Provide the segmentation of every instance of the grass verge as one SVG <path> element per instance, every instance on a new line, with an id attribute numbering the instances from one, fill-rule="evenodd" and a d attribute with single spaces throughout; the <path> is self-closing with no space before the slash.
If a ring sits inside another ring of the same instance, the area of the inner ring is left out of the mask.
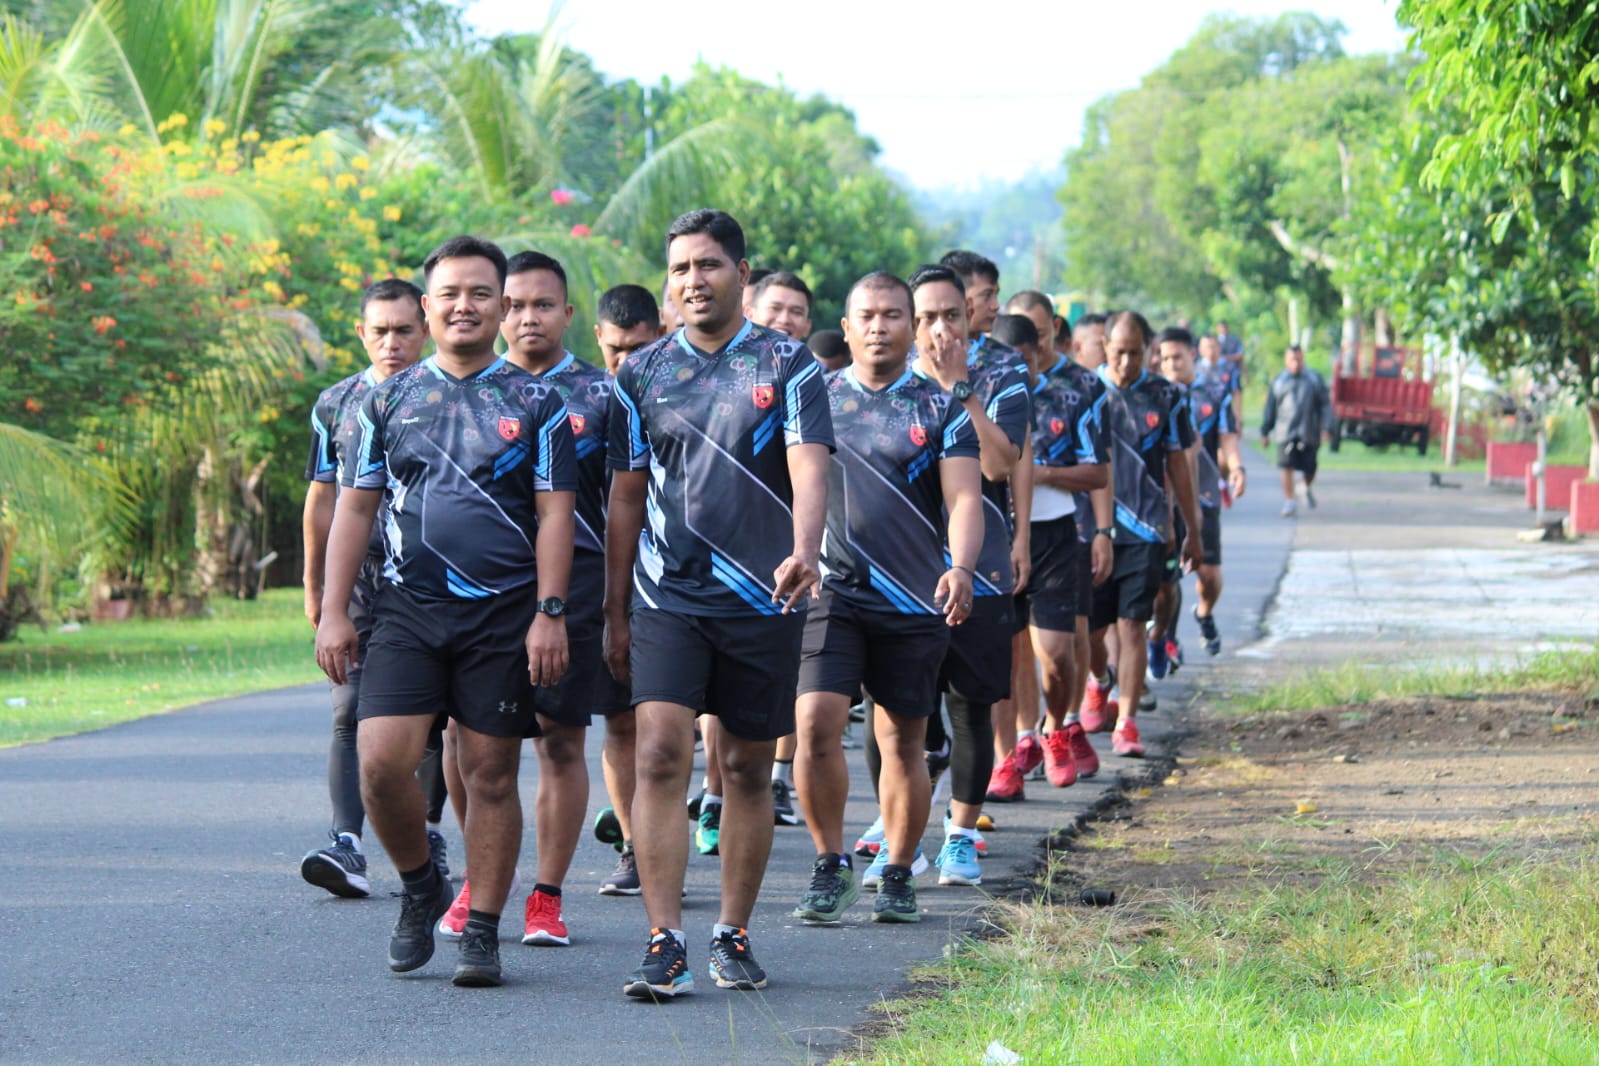
<path id="1" fill-rule="evenodd" d="M 886 1005 L 886 1029 L 862 1063 L 978 1062 L 994 1040 L 1033 1063 L 1155 1062 L 1180 1066 L 1305 1062 L 1336 1064 L 1592 1063 L 1599 996 L 1593 977 L 1592 916 L 1599 907 L 1599 851 L 1542 860 L 1446 857 L 1393 877 L 1359 881 L 1349 869 L 1333 871 L 1316 885 L 1264 885 L 1212 897 L 1148 896 L 1107 911 L 1039 904 L 1006 909 L 1010 936 L 972 945 L 936 971 L 951 987 L 925 1000 Z"/>
<path id="2" fill-rule="evenodd" d="M 1586 698 L 1599 698 L 1599 647 L 1585 650 L 1543 652 L 1510 667 L 1427 667 L 1407 669 L 1349 662 L 1337 667 L 1317 669 L 1257 692 L 1229 694 L 1221 712 L 1252 714 L 1298 711 L 1414 696 L 1468 697 L 1478 695 L 1529 692 L 1571 692 Z"/>
<path id="3" fill-rule="evenodd" d="M 24 629 L 17 640 L 0 646 L 0 747 L 85 731 L 209 700 L 314 681 L 321 677 L 311 650 L 311 630 L 303 617 L 301 589 L 271 589 L 257 601 L 226 601 L 215 604 L 210 617 L 92 624 L 73 634 Z"/>

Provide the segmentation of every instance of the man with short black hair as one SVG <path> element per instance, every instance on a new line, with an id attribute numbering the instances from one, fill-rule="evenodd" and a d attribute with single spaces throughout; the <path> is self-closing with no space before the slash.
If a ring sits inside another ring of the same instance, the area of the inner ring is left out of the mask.
<path id="1" fill-rule="evenodd" d="M 661 320 L 661 310 L 647 289 L 633 284 L 622 284 L 609 289 L 601 296 L 596 309 L 594 332 L 606 371 L 614 376 L 627 357 L 637 350 L 662 336 L 667 331 Z"/>
<path id="2" fill-rule="evenodd" d="M 680 918 L 687 845 L 680 806 L 692 773 L 694 716 L 708 712 L 719 717 L 725 795 L 721 819 L 722 892 L 711 944 L 711 973 L 719 987 L 751 990 L 766 987 L 766 974 L 753 957 L 747 927 L 764 873 L 773 833 L 770 775 L 775 740 L 794 729 L 793 706 L 806 601 L 817 593 L 819 552 L 833 439 L 821 369 L 804 344 L 747 321 L 739 308 L 749 272 L 742 228 L 725 212 L 699 209 L 679 217 L 667 233 L 668 276 L 673 300 L 686 321 L 682 329 L 634 354 L 618 374 L 610 417 L 612 483 L 607 528 L 606 657 L 617 680 L 630 679 L 638 729 L 638 780 L 634 803 L 636 851 L 650 933 L 643 964 L 623 983 L 626 995 L 651 999 L 674 997 L 694 988 Z"/>
<path id="3" fill-rule="evenodd" d="M 750 270 L 743 294 L 741 298 L 743 310 L 746 319 L 751 319 L 757 287 L 768 277 L 777 272 L 773 269 L 764 267 L 755 267 Z"/>
<path id="4" fill-rule="evenodd" d="M 412 971 L 432 958 L 436 924 L 449 907 L 450 889 L 429 858 L 420 791 L 412 775 L 438 714 L 447 713 L 457 723 L 460 766 L 468 799 L 467 861 L 476 889 L 453 981 L 462 987 L 499 985 L 498 922 L 515 868 L 522 826 L 517 780 L 522 738 L 537 734 L 535 686 L 557 684 L 569 666 L 564 603 L 572 552 L 575 462 L 571 427 L 558 391 L 493 354 L 505 303 L 506 258 L 497 245 L 460 236 L 442 244 L 426 259 L 424 305 L 437 354 L 373 389 L 363 403 L 354 461 L 345 463 L 328 549 L 326 590 L 316 644 L 317 663 L 338 684 L 360 658 L 358 637 L 346 611 L 375 516 L 384 509 L 387 584 L 377 601 L 358 713 L 362 792 L 370 818 L 404 883 L 401 912 L 389 945 L 390 969 Z"/>
<path id="5" fill-rule="evenodd" d="M 759 324 L 783 333 L 800 342 L 808 339 L 812 329 L 811 313 L 813 299 L 810 289 L 798 275 L 788 271 L 776 271 L 769 274 L 755 286 L 749 318 Z"/>
<path id="6" fill-rule="evenodd" d="M 843 332 L 837 330 L 818 330 L 806 340 L 815 357 L 828 372 L 842 369 L 851 364 L 852 356 Z"/>
<path id="7" fill-rule="evenodd" d="M 1275 444 L 1284 501 L 1281 516 L 1287 519 L 1295 514 L 1294 472 L 1302 475 L 1306 500 L 1312 510 L 1318 503 L 1311 487 L 1317 471 L 1317 453 L 1323 436 L 1333 424 L 1334 416 L 1329 393 L 1320 375 L 1306 367 L 1304 353 L 1298 345 L 1290 345 L 1285 352 L 1285 369 L 1274 378 L 1268 389 L 1260 430 L 1263 448 Z"/>

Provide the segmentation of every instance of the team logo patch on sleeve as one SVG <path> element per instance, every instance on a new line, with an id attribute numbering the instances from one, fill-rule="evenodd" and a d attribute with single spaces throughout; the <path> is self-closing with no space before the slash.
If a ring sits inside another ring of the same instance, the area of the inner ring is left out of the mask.
<path id="1" fill-rule="evenodd" d="M 515 440 L 519 434 L 521 424 L 519 419 L 515 418 L 501 417 L 498 422 L 498 431 L 501 437 L 508 441 Z"/>
<path id="2" fill-rule="evenodd" d="M 583 414 L 570 413 L 569 418 L 571 429 L 574 435 L 581 435 L 586 424 L 586 418 Z"/>
<path id="3" fill-rule="evenodd" d="M 919 424 L 914 424 L 909 427 L 909 436 L 912 441 L 917 447 L 921 447 L 925 445 L 927 439 L 926 432 L 923 426 Z"/>
<path id="4" fill-rule="evenodd" d="M 771 406 L 775 398 L 774 386 L 757 384 L 752 388 L 752 396 L 754 404 L 758 409 L 765 409 Z"/>
<path id="5" fill-rule="evenodd" d="M 1146 426 L 1150 428 L 1155 428 L 1160 423 L 1160 415 L 1156 412 L 1148 412 L 1145 416 Z"/>

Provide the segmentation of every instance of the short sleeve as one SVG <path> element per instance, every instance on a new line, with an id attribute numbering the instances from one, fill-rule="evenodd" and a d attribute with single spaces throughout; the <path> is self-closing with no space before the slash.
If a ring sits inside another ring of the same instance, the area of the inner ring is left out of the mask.
<path id="1" fill-rule="evenodd" d="M 1030 432 L 1032 424 L 1032 405 L 1027 374 L 1024 365 L 1005 367 L 999 374 L 993 394 L 986 407 L 987 416 L 996 423 L 1015 447 L 1022 448 Z"/>
<path id="2" fill-rule="evenodd" d="M 1075 463 L 1082 465 L 1104 464 L 1110 462 L 1110 447 L 1109 428 L 1104 414 L 1109 390 L 1100 385 L 1090 404 L 1079 415 L 1075 429 Z"/>
<path id="3" fill-rule="evenodd" d="M 312 408 L 310 445 L 305 477 L 307 482 L 333 483 L 337 478 L 337 457 L 334 442 L 334 423 L 337 411 L 328 402 L 328 394 L 324 391 Z"/>
<path id="4" fill-rule="evenodd" d="M 938 459 L 959 458 L 980 458 L 980 442 L 969 414 L 963 405 L 950 402 L 945 407 L 938 455 Z"/>
<path id="5" fill-rule="evenodd" d="M 830 407 L 821 366 L 805 346 L 800 346 L 797 353 L 781 357 L 780 371 L 783 396 L 783 413 L 786 445 L 790 447 L 801 444 L 820 443 L 834 451 L 835 446 Z"/>
<path id="6" fill-rule="evenodd" d="M 534 406 L 534 422 L 538 426 L 536 445 L 537 453 L 534 465 L 534 490 L 539 491 L 577 491 L 577 469 L 574 439 L 567 407 L 554 387 L 544 387 Z"/>
<path id="7" fill-rule="evenodd" d="M 1188 395 L 1174 389 L 1172 402 L 1168 419 L 1166 442 L 1166 451 L 1182 451 L 1193 445 L 1196 436 L 1193 421 L 1193 414 Z"/>
<path id="8" fill-rule="evenodd" d="M 612 470 L 631 471 L 645 469 L 650 463 L 651 449 L 642 419 L 634 371 L 634 362 L 630 360 L 621 368 L 610 394 L 607 418 L 607 465 Z"/>
<path id="9" fill-rule="evenodd" d="M 384 428 L 387 415 L 386 390 L 377 389 L 369 392 L 362 402 L 357 418 L 358 426 L 353 442 L 353 454 L 346 457 L 340 472 L 340 482 L 344 487 L 362 489 L 382 489 L 387 484 L 386 448 L 384 440 Z"/>

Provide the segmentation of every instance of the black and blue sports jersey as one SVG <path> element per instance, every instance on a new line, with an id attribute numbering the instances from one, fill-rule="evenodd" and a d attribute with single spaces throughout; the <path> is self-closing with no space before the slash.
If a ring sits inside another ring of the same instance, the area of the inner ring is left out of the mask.
<path id="1" fill-rule="evenodd" d="M 938 582 L 949 567 L 944 548 L 945 528 L 943 487 L 937 463 L 946 458 L 979 458 L 978 438 L 967 411 L 936 386 L 908 370 L 893 384 L 875 391 L 862 384 L 851 366 L 827 375 L 826 385 L 837 448 L 830 466 L 827 521 L 820 561 L 827 586 L 834 594 L 865 609 L 906 614 L 941 615 L 933 596 Z"/>
<path id="2" fill-rule="evenodd" d="M 1122 389 L 1115 386 L 1101 368 L 1100 376 L 1110 392 L 1121 401 L 1120 406 L 1106 407 L 1113 445 L 1113 475 L 1118 543 L 1130 542 L 1165 543 L 1170 525 L 1171 508 L 1165 486 L 1166 457 L 1169 452 L 1181 452 L 1195 441 L 1194 428 L 1180 387 L 1145 370 L 1136 381 Z"/>
<path id="3" fill-rule="evenodd" d="M 1214 508 L 1221 507 L 1220 484 L 1221 479 L 1218 460 L 1220 439 L 1223 434 L 1235 434 L 1239 431 L 1234 421 L 1227 382 L 1218 376 L 1197 377 L 1189 389 L 1189 403 L 1197 435 L 1202 445 L 1198 457 L 1198 482 L 1196 489 L 1201 507 Z"/>
<path id="4" fill-rule="evenodd" d="M 1106 387 L 1097 376 L 1060 354 L 1055 363 L 1036 377 L 1032 392 L 1033 416 L 1033 461 L 1035 465 L 1057 467 L 1109 463 L 1109 445 L 1104 418 Z M 1091 508 L 1087 492 L 1067 495 L 1072 505 L 1046 517 L 1054 518 Z M 1040 504 L 1058 490 L 1034 484 L 1034 521 L 1040 520 Z"/>
<path id="5" fill-rule="evenodd" d="M 417 598 L 440 600 L 480 599 L 536 584 L 536 493 L 578 489 L 571 425 L 557 389 L 501 359 L 466 379 L 453 378 L 430 358 L 394 376 L 369 393 L 360 411 L 361 435 L 341 473 L 345 487 L 387 489 L 384 511 L 386 554 L 384 577 L 403 585 Z"/>
<path id="6" fill-rule="evenodd" d="M 834 443 L 821 367 L 804 344 L 748 321 L 720 352 L 704 353 L 691 346 L 683 328 L 630 355 L 617 375 L 609 420 L 608 463 L 612 470 L 649 471 L 646 519 L 635 569 L 635 592 L 644 606 L 690 614 L 727 616 L 779 614 L 781 605 L 772 603 L 774 571 L 793 551 L 792 490 L 787 463 L 787 446 Z"/>
<path id="7" fill-rule="evenodd" d="M 370 367 L 340 381 L 321 392 L 314 405 L 311 418 L 312 432 L 305 480 L 314 482 L 339 484 L 340 470 L 347 454 L 351 452 L 360 430 L 359 415 L 362 403 L 369 392 L 380 385 Z M 375 521 L 368 548 L 368 556 L 381 557 L 383 553 L 383 540 L 380 526 Z"/>
<path id="8" fill-rule="evenodd" d="M 610 399 L 615 381 L 604 370 L 580 361 L 568 350 L 559 362 L 535 377 L 554 386 L 566 405 L 573 436 L 577 468 L 577 491 L 575 513 L 575 550 L 604 553 L 604 519 L 607 502 L 608 473 L 606 463 Z"/>
<path id="9" fill-rule="evenodd" d="M 1207 380 L 1226 395 L 1242 391 L 1240 365 L 1222 357 L 1214 366 L 1201 359 L 1195 360 L 1196 380 Z"/>

